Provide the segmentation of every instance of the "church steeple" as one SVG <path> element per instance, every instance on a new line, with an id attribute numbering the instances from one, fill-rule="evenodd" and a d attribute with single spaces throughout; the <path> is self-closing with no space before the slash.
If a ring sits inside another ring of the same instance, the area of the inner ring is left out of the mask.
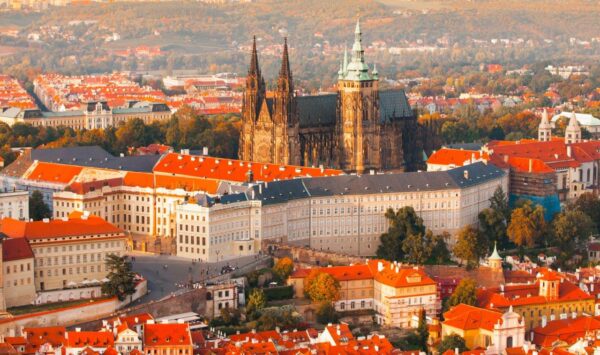
<path id="1" fill-rule="evenodd" d="M 538 140 L 543 142 L 552 140 L 551 139 L 551 126 L 548 118 L 548 114 L 546 109 L 545 108 L 542 114 L 542 118 L 540 124 L 538 128 Z"/>
<path id="2" fill-rule="evenodd" d="M 339 77 L 341 80 L 362 81 L 378 80 L 369 73 L 369 68 L 364 59 L 364 50 L 362 46 L 362 35 L 360 23 L 360 19 L 357 19 L 354 34 L 354 42 L 351 51 L 351 57 L 348 64 L 347 51 L 344 52 L 344 62 L 342 73 Z"/>
<path id="3" fill-rule="evenodd" d="M 260 76 L 260 70 L 258 61 L 258 57 L 256 43 L 256 36 L 253 36 L 253 43 L 252 47 L 251 60 L 249 70 L 248 72 L 249 76 L 253 75 Z"/>
<path id="4" fill-rule="evenodd" d="M 278 84 L 278 90 L 282 91 L 293 92 L 293 84 L 292 75 L 290 67 L 288 49 L 287 40 L 287 36 L 284 40 L 281 68 L 279 73 Z"/>
<path id="5" fill-rule="evenodd" d="M 570 120 L 565 130 L 565 144 L 577 143 L 581 142 L 581 128 L 579 125 L 576 114 L 575 112 L 572 112 Z"/>

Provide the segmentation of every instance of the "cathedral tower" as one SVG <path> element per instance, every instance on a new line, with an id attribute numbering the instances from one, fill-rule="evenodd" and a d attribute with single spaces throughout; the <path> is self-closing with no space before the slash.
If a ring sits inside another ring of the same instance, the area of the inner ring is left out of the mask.
<path id="1" fill-rule="evenodd" d="M 299 122 L 297 116 L 294 94 L 292 74 L 290 66 L 287 42 L 287 37 L 284 41 L 281 66 L 277 82 L 277 88 L 274 94 L 274 115 L 273 119 L 274 123 L 274 157 L 273 161 L 280 164 L 289 164 L 300 165 L 299 144 Z"/>
<path id="2" fill-rule="evenodd" d="M 378 79 L 376 71 L 370 73 L 368 65 L 364 62 L 364 51 L 362 47 L 362 35 L 360 27 L 360 20 L 357 20 L 350 62 L 348 63 L 346 52 L 338 76 L 338 118 L 336 124 L 336 134 L 338 141 L 338 163 L 341 170 L 362 172 L 370 168 L 377 168 L 381 166 L 379 124 L 379 108 Z"/>
<path id="3" fill-rule="evenodd" d="M 238 155 L 241 160 L 253 160 L 253 143 L 254 127 L 260 113 L 261 105 L 266 97 L 265 83 L 260 71 L 256 43 L 256 36 L 253 41 L 250 65 L 248 72 L 242 106 L 242 126 L 240 134 L 239 151 Z"/>

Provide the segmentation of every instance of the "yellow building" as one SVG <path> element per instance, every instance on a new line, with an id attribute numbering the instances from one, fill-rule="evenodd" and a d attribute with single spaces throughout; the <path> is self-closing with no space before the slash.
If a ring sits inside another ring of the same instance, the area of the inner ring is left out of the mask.
<path id="1" fill-rule="evenodd" d="M 33 268 L 36 291 L 63 289 L 68 287 L 85 285 L 91 283 L 100 283 L 107 275 L 106 259 L 108 255 L 124 255 L 126 251 L 127 239 L 123 231 L 99 217 L 81 213 L 73 213 L 70 218 L 29 222 L 25 222 L 7 218 L 3 219 L 0 227 L 0 231 L 11 238 L 25 238 L 30 246 L 34 256 L 34 263 Z"/>
<path id="2" fill-rule="evenodd" d="M 595 301 L 593 296 L 582 290 L 576 285 L 566 279 L 560 274 L 548 269 L 544 269 L 539 273 L 535 283 L 527 284 L 502 285 L 498 288 L 480 289 L 477 296 L 479 306 L 485 308 L 506 311 L 511 307 L 517 313 L 523 316 L 527 332 L 538 326 L 544 326 L 547 322 L 557 319 L 575 318 L 585 314 L 593 315 Z"/>
<path id="3" fill-rule="evenodd" d="M 436 282 L 425 273 L 422 268 L 381 260 L 371 260 L 364 264 L 345 266 L 318 268 L 318 270 L 330 274 L 340 283 L 340 298 L 335 301 L 335 307 L 339 312 L 366 309 L 374 309 L 376 322 L 380 325 L 402 327 L 417 327 L 419 312 L 423 309 L 432 317 L 438 314 L 440 306 Z M 288 284 L 294 286 L 295 297 L 303 297 L 305 279 L 312 269 L 301 269 L 296 271 L 288 278 Z"/>

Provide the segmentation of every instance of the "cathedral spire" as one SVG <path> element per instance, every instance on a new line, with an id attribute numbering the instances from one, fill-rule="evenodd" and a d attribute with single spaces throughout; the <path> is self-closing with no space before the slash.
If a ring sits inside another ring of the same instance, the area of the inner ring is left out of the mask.
<path id="1" fill-rule="evenodd" d="M 345 44 L 344 49 L 343 67 L 343 69 L 344 75 L 347 71 L 348 63 L 348 58 L 347 47 Z"/>
<path id="2" fill-rule="evenodd" d="M 352 49 L 353 54 L 352 61 L 360 62 L 364 62 L 364 51 L 362 48 L 362 35 L 360 25 L 360 18 L 357 18 L 357 21 L 355 29 L 355 36 L 354 43 Z"/>
<path id="3" fill-rule="evenodd" d="M 256 36 L 253 36 L 253 43 L 252 48 L 251 61 L 249 69 L 249 75 L 255 75 L 260 76 L 260 70 L 258 61 L 258 57 L 256 43 Z"/>
<path id="4" fill-rule="evenodd" d="M 291 73 L 289 61 L 288 47 L 287 42 L 287 37 L 285 37 L 284 40 L 283 52 L 280 73 L 279 75 L 282 77 L 287 77 L 291 79 Z"/>

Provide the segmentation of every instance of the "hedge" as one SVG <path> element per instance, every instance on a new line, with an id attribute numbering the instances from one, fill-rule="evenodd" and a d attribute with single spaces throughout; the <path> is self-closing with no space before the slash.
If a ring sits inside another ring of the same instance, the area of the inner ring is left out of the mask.
<path id="1" fill-rule="evenodd" d="M 263 290 L 268 301 L 273 301 L 289 299 L 293 298 L 294 291 L 292 285 L 288 286 L 284 286 L 268 288 L 264 288 Z"/>

